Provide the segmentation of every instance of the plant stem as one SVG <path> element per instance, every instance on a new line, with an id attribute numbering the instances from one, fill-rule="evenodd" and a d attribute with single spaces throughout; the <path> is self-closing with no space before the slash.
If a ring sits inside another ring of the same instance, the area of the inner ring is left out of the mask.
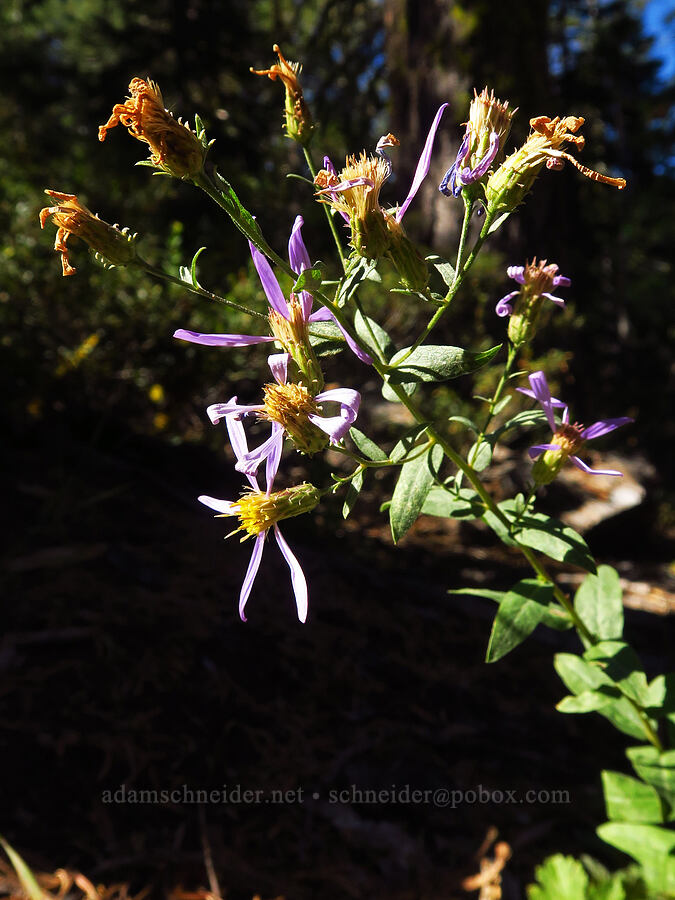
<path id="1" fill-rule="evenodd" d="M 510 373 L 516 358 L 517 352 L 513 344 L 509 343 L 507 357 L 501 377 L 490 402 L 488 413 L 482 429 L 477 439 L 476 444 L 481 443 L 493 418 L 495 408 L 501 397 L 504 388 L 509 379 Z"/>
<path id="2" fill-rule="evenodd" d="M 346 267 L 346 259 L 335 224 L 334 219 L 327 204 L 322 203 L 328 222 L 331 231 L 335 242 L 342 265 L 344 271 Z M 317 173 L 309 149 L 305 146 L 303 146 L 304 155 L 313 180 L 315 179 Z"/>
<path id="3" fill-rule="evenodd" d="M 461 262 L 467 240 L 473 207 L 473 202 L 464 198 L 464 214 L 457 255 L 456 260 L 455 271 L 453 279 L 453 288 L 460 277 L 460 273 L 462 273 Z"/>
<path id="4" fill-rule="evenodd" d="M 228 306 L 235 309 L 241 313 L 259 318 L 267 321 L 267 316 L 257 311 L 248 308 L 233 301 L 215 294 L 200 287 L 196 287 L 190 283 L 162 271 L 143 260 L 139 258 L 138 262 L 142 269 L 155 277 L 168 281 L 179 286 L 188 291 L 196 294 L 205 298 Z"/>

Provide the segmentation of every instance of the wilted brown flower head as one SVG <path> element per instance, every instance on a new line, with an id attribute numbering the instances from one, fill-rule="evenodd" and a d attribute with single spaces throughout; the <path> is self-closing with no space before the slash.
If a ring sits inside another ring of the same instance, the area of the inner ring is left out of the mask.
<path id="1" fill-rule="evenodd" d="M 77 270 L 70 264 L 67 241 L 71 234 L 80 238 L 110 263 L 116 266 L 126 266 L 136 258 L 135 235 L 130 234 L 128 229 L 121 230 L 115 225 L 108 224 L 92 213 L 80 202 L 76 195 L 49 190 L 45 190 L 48 195 L 58 201 L 57 205 L 41 209 L 39 216 L 42 229 L 50 216 L 57 229 L 54 249 L 62 254 L 62 268 L 64 276 L 71 275 Z"/>
<path id="2" fill-rule="evenodd" d="M 281 79 L 285 89 L 285 125 L 287 136 L 299 143 L 305 145 L 309 143 L 314 128 L 311 115 L 305 101 L 298 77 L 302 69 L 301 63 L 287 61 L 276 43 L 272 50 L 277 54 L 279 61 L 267 69 L 257 70 L 251 66 L 250 71 L 254 74 L 268 77 L 272 80 Z"/>
<path id="3" fill-rule="evenodd" d="M 187 125 L 176 119 L 165 107 L 159 87 L 152 81 L 134 77 L 129 85 L 130 97 L 120 104 L 114 106 L 109 120 L 99 128 L 99 140 L 104 142 L 108 131 L 121 123 L 133 137 L 148 144 L 151 151 L 150 162 L 176 177 L 185 178 L 197 175 L 202 170 L 206 150 L 201 140 Z"/>

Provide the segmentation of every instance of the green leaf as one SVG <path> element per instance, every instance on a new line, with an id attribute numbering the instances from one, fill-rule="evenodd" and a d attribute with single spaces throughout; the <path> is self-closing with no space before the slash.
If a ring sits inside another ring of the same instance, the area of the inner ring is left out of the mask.
<path id="1" fill-rule="evenodd" d="M 604 673 L 611 681 L 620 686 L 623 692 L 640 705 L 644 705 L 647 693 L 647 682 L 640 661 L 635 652 L 629 645 L 621 641 L 603 641 L 588 648 L 584 653 L 584 657 L 587 661 L 595 663 L 601 667 Z"/>
<path id="2" fill-rule="evenodd" d="M 506 219 L 511 214 L 511 210 L 497 217 L 491 224 L 488 229 L 486 236 L 498 230 Z"/>
<path id="3" fill-rule="evenodd" d="M 345 276 L 336 299 L 338 305 L 343 306 L 354 294 L 362 282 L 365 279 L 376 281 L 381 280 L 375 269 L 378 262 L 374 261 L 370 262 L 359 256 L 355 255 L 348 260 Z"/>
<path id="4" fill-rule="evenodd" d="M 437 255 L 433 254 L 426 257 L 426 261 L 429 269 L 429 287 L 432 292 L 443 296 L 447 294 L 448 289 L 452 287 L 455 277 L 455 271 L 452 265 L 448 261 Z"/>
<path id="5" fill-rule="evenodd" d="M 466 417 L 462 416 L 451 416 L 446 420 L 450 423 L 457 423 L 465 425 L 465 427 L 477 434 L 479 433 L 479 427 L 471 420 Z"/>
<path id="6" fill-rule="evenodd" d="M 574 602 L 575 610 L 594 636 L 598 639 L 621 639 L 624 619 L 622 596 L 618 573 L 610 566 L 602 565 L 598 567 L 597 574 L 590 574 L 586 577 L 576 593 Z"/>
<path id="7" fill-rule="evenodd" d="M 409 384 L 423 382 L 443 382 L 475 371 L 488 363 L 499 352 L 501 344 L 488 350 L 476 353 L 458 347 L 441 345 L 422 345 L 411 353 L 408 347 L 397 352 L 390 360 L 390 365 L 396 367 L 398 360 L 404 360 L 396 370 L 388 373 L 390 384 Z"/>
<path id="8" fill-rule="evenodd" d="M 675 832 L 653 825 L 609 822 L 598 827 L 597 833 L 602 840 L 627 854 L 641 864 L 646 883 L 652 891 L 660 891 L 668 895 L 675 894 Z"/>
<path id="9" fill-rule="evenodd" d="M 675 672 L 656 676 L 648 686 L 644 705 L 649 711 L 649 713 L 657 718 L 661 718 L 675 712 Z"/>
<path id="10" fill-rule="evenodd" d="M 491 437 L 495 440 L 499 439 L 503 434 L 512 429 L 543 424 L 547 422 L 545 414 L 540 410 L 532 410 L 522 411 L 503 424 L 497 429 L 491 433 Z"/>
<path id="11" fill-rule="evenodd" d="M 322 357 L 335 355 L 343 350 L 346 347 L 344 338 L 336 323 L 329 321 L 322 322 L 310 323 L 309 330 L 310 343 L 316 355 Z"/>
<path id="12" fill-rule="evenodd" d="M 615 821 L 655 824 L 663 822 L 663 808 L 660 796 L 652 786 L 625 774 L 611 771 L 601 772 L 606 809 L 608 818 Z"/>
<path id="13" fill-rule="evenodd" d="M 594 573 L 596 568 L 595 562 L 585 541 L 575 530 L 556 519 L 541 513 L 529 512 L 522 515 L 512 530 L 513 537 L 520 544 L 539 551 L 553 559 L 583 568 Z M 504 501 L 499 508 L 511 515 L 516 511 L 513 501 Z"/>
<path id="14" fill-rule="evenodd" d="M 556 708 L 559 712 L 573 714 L 580 714 L 594 711 L 598 711 L 610 704 L 620 695 L 618 689 L 606 688 L 601 688 L 597 690 L 589 690 L 577 695 L 571 695 L 564 698 L 556 704 Z"/>
<path id="15" fill-rule="evenodd" d="M 374 357 L 379 359 L 381 353 L 385 359 L 389 359 L 394 350 L 394 346 L 389 336 L 379 324 L 372 319 L 357 310 L 354 316 L 354 329 L 358 338 L 368 352 Z"/>
<path id="16" fill-rule="evenodd" d="M 349 433 L 351 439 L 361 454 L 365 457 L 373 461 L 380 461 L 384 462 L 388 459 L 387 454 L 374 442 L 359 430 L 351 426 Z"/>
<path id="17" fill-rule="evenodd" d="M 472 588 L 450 589 L 446 592 L 450 594 L 476 596 L 492 600 L 500 604 L 508 592 L 478 587 L 470 587 Z"/>
<path id="18" fill-rule="evenodd" d="M 46 893 L 42 891 L 32 871 L 22 858 L 4 838 L 0 835 L 0 843 L 8 857 L 18 877 L 24 892 L 32 900 L 46 900 Z"/>
<path id="19" fill-rule="evenodd" d="M 310 293 L 320 288 L 322 283 L 322 268 L 318 265 L 312 268 L 303 270 L 298 277 L 291 291 L 297 294 L 304 290 Z"/>
<path id="20" fill-rule="evenodd" d="M 420 438 L 426 431 L 426 425 L 415 425 L 408 429 L 394 447 L 390 454 L 390 459 L 394 462 L 399 462 L 411 453 Z"/>
<path id="21" fill-rule="evenodd" d="M 224 202 L 225 209 L 235 225 L 260 251 L 271 259 L 278 259 L 277 255 L 272 250 L 265 240 L 259 225 L 249 211 L 243 206 L 231 185 L 214 168 L 213 175 L 216 186 Z"/>
<path id="22" fill-rule="evenodd" d="M 493 449 L 490 443 L 483 439 L 480 443 L 474 443 L 470 449 L 467 456 L 467 461 L 472 468 L 478 472 L 482 471 L 489 466 L 492 460 Z"/>
<path id="23" fill-rule="evenodd" d="M 351 480 L 348 486 L 342 510 L 343 519 L 346 519 L 352 511 L 363 485 L 364 471 L 360 469 Z"/>
<path id="24" fill-rule="evenodd" d="M 559 676 L 568 689 L 576 695 L 602 687 L 611 689 L 616 686 L 599 667 L 574 654 L 560 653 L 554 657 L 554 665 Z M 645 731 L 640 715 L 627 698 L 623 697 L 597 711 L 604 716 L 620 731 L 638 739 L 645 739 Z"/>
<path id="25" fill-rule="evenodd" d="M 627 748 L 626 753 L 637 774 L 645 781 L 654 787 L 667 803 L 669 807 L 668 813 L 671 820 L 675 817 L 675 750 L 668 750 L 660 753 L 656 748 L 651 745 Z"/>
<path id="26" fill-rule="evenodd" d="M 486 662 L 494 662 L 500 659 L 526 639 L 547 614 L 547 606 L 553 599 L 553 586 L 534 579 L 522 579 L 505 596 L 501 602 L 494 620 L 486 655 Z"/>
<path id="27" fill-rule="evenodd" d="M 484 508 L 476 492 L 470 489 L 462 489 L 457 493 L 449 491 L 439 485 L 433 485 L 424 503 L 422 510 L 424 514 L 442 517 L 465 519 L 479 518 L 484 513 Z"/>
<path id="28" fill-rule="evenodd" d="M 430 452 L 427 451 L 411 461 L 403 464 L 393 495 L 389 512 L 392 535 L 395 544 L 401 539 L 415 522 L 421 511 L 425 500 L 434 481 L 434 476 L 430 466 Z"/>
<path id="29" fill-rule="evenodd" d="M 527 885 L 527 900 L 585 900 L 589 881 L 588 876 L 582 864 L 574 858 L 558 854 L 547 859 L 543 864 L 536 867 L 535 872 L 536 884 Z"/>

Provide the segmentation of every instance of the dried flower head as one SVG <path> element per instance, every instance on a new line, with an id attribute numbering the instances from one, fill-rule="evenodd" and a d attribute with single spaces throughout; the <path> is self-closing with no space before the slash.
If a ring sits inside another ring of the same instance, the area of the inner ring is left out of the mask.
<path id="1" fill-rule="evenodd" d="M 489 177 L 486 187 L 488 207 L 492 213 L 510 212 L 521 202 L 544 165 L 549 169 L 558 170 L 563 168 L 565 161 L 569 162 L 584 175 L 592 180 L 612 185 L 621 190 L 627 185 L 624 178 L 613 178 L 594 171 L 578 162 L 570 153 L 560 148 L 567 142 L 580 150 L 584 148 L 585 138 L 577 133 L 585 121 L 583 117 L 569 116 L 551 118 L 547 116 L 540 116 L 530 120 L 531 132 L 524 144 L 504 161 L 497 171 Z"/>
<path id="2" fill-rule="evenodd" d="M 254 74 L 268 77 L 272 80 L 280 79 L 285 89 L 285 128 L 288 137 L 303 145 L 309 144 L 314 127 L 298 78 L 302 69 L 301 63 L 287 61 L 276 43 L 272 49 L 278 56 L 279 62 L 274 64 L 269 69 L 257 70 L 251 67 L 250 71 Z"/>
<path id="3" fill-rule="evenodd" d="M 148 144 L 151 151 L 150 161 L 153 165 L 178 178 L 189 178 L 197 175 L 202 171 L 206 150 L 204 143 L 186 124 L 176 119 L 165 107 L 159 87 L 152 81 L 134 77 L 129 85 L 130 96 L 122 103 L 114 106 L 110 117 L 106 124 L 99 127 L 99 140 L 104 141 L 109 130 L 122 123 L 133 137 Z"/>
<path id="4" fill-rule="evenodd" d="M 107 262 L 115 266 L 126 266 L 136 258 L 135 243 L 138 235 L 131 234 L 127 228 L 121 229 L 116 225 L 111 225 L 103 221 L 84 206 L 75 195 L 47 189 L 45 193 L 59 202 L 54 206 L 43 208 L 39 215 L 40 224 L 43 229 L 49 217 L 57 227 L 54 249 L 62 254 L 62 268 L 64 276 L 71 275 L 77 270 L 70 263 L 67 241 L 71 235 L 82 239 L 99 255 Z"/>

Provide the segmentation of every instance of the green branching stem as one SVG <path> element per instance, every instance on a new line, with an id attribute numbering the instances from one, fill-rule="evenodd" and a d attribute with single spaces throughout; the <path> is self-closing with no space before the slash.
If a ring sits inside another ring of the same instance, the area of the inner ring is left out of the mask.
<path id="1" fill-rule="evenodd" d="M 137 262 L 142 269 L 151 275 L 158 278 L 175 284 L 188 291 L 203 297 L 209 300 L 223 304 L 235 309 L 239 312 L 247 315 L 256 317 L 267 321 L 267 316 L 259 312 L 237 303 L 227 298 L 218 295 L 203 288 L 194 285 L 190 283 L 156 268 L 142 259 L 138 259 Z"/>
<path id="2" fill-rule="evenodd" d="M 517 351 L 513 344 L 509 342 L 507 357 L 502 374 L 490 402 L 486 419 L 476 443 L 477 445 L 481 443 L 493 418 L 495 408 L 501 397 L 504 389 L 510 377 L 512 368 L 517 356 Z"/>
<path id="3" fill-rule="evenodd" d="M 346 260 L 343 249 L 335 223 L 334 218 L 327 203 L 322 203 L 328 222 L 331 232 L 333 236 L 341 262 L 344 271 L 346 267 Z M 316 178 L 317 171 L 314 165 L 310 150 L 305 146 L 303 146 L 304 155 L 313 180 Z"/>

